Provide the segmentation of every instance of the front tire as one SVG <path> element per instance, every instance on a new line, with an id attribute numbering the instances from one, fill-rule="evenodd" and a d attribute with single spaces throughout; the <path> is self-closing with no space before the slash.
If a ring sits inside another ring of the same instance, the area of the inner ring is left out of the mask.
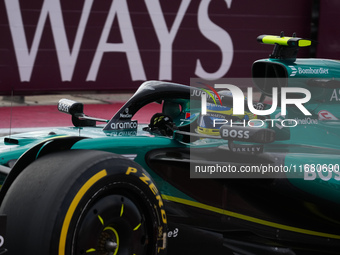
<path id="1" fill-rule="evenodd" d="M 165 253 L 167 221 L 160 194 L 151 178 L 139 165 L 132 161 L 114 154 L 100 151 L 78 150 L 71 150 L 51 154 L 41 157 L 26 168 L 16 179 L 8 191 L 1 206 L 0 214 L 6 214 L 8 219 L 6 246 L 11 254 L 56 254 L 60 255 L 81 254 L 106 254 L 110 255 L 123 254 L 160 254 Z"/>

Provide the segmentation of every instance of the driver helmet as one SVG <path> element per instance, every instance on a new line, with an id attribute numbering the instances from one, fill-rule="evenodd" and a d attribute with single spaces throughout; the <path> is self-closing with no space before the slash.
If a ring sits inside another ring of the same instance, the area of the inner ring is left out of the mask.
<path id="1" fill-rule="evenodd" d="M 225 106 L 218 105 L 210 103 L 207 103 L 207 110 L 206 115 L 200 114 L 198 121 L 198 125 L 196 131 L 198 133 L 209 135 L 216 136 L 220 135 L 219 130 L 222 125 L 230 125 L 231 122 L 236 123 L 236 122 L 243 123 L 244 120 L 247 121 L 251 119 L 255 119 L 256 117 L 254 114 L 246 112 L 244 115 L 233 115 L 233 109 L 229 107 Z"/>

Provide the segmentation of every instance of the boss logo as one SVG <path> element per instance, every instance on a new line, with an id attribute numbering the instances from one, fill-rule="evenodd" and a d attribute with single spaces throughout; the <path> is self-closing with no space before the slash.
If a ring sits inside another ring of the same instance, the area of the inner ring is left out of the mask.
<path id="1" fill-rule="evenodd" d="M 227 138 L 234 138 L 245 139 L 249 139 L 249 131 L 245 130 L 238 130 L 230 129 L 232 130 L 227 129 L 223 129 L 222 132 L 222 136 L 226 137 Z"/>
<path id="2" fill-rule="evenodd" d="M 248 127 L 241 127 L 243 126 L 236 127 L 232 127 L 225 125 L 223 125 L 220 129 L 220 134 L 222 139 L 234 141 L 242 141 L 254 143 L 270 143 L 274 141 L 275 141 L 275 131 L 271 129 L 264 128 Z"/>

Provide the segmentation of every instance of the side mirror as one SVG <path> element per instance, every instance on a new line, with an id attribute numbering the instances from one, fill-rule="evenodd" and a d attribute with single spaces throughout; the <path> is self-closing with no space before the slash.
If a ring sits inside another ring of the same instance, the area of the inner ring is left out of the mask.
<path id="1" fill-rule="evenodd" d="M 72 100 L 66 99 L 61 99 L 58 103 L 58 110 L 61 112 L 69 114 L 73 116 L 80 116 L 84 114 L 83 111 L 83 104 Z"/>
<path id="2" fill-rule="evenodd" d="M 108 122 L 107 120 L 91 117 L 88 116 L 83 113 L 83 104 L 72 100 L 66 99 L 61 99 L 58 103 L 58 110 L 61 112 L 66 113 L 72 115 L 72 122 L 75 127 L 96 126 L 96 121 L 104 122 Z"/>

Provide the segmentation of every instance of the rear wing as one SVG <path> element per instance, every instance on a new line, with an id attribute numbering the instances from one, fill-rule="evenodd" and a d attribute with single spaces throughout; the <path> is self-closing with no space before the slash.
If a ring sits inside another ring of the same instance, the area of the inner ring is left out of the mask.
<path id="1" fill-rule="evenodd" d="M 292 37 L 285 37 L 283 32 L 281 32 L 280 36 L 266 35 L 261 35 L 257 37 L 257 41 L 264 44 L 271 44 L 275 45 L 272 53 L 269 58 L 282 59 L 286 59 L 290 60 L 295 61 L 297 54 L 298 51 L 300 47 L 306 47 L 311 45 L 312 41 L 310 40 L 296 37 L 296 36 L 295 32 Z"/>

